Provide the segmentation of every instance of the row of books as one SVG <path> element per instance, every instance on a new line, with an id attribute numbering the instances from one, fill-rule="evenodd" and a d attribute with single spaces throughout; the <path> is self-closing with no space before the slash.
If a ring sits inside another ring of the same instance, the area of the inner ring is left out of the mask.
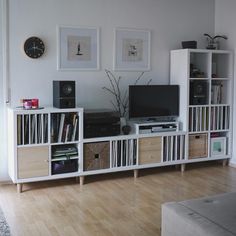
<path id="1" fill-rule="evenodd" d="M 177 135 L 175 136 L 167 136 L 163 137 L 163 162 L 173 161 L 184 160 L 185 156 L 185 136 L 183 135 Z"/>
<path id="2" fill-rule="evenodd" d="M 189 132 L 199 132 L 206 131 L 208 130 L 209 118 L 209 108 L 207 107 L 191 107 L 189 110 Z"/>
<path id="3" fill-rule="evenodd" d="M 46 114 L 28 114 L 26 115 L 17 115 L 17 143 L 18 145 L 37 144 L 47 143 L 48 141 L 48 115 Z"/>
<path id="4" fill-rule="evenodd" d="M 77 113 L 70 112 L 72 113 L 55 113 L 51 115 L 51 142 L 53 143 L 68 142 L 72 141 L 76 141 L 78 140 L 79 130 L 79 118 Z"/>
<path id="5" fill-rule="evenodd" d="M 113 168 L 118 167 L 122 167 L 135 165 L 136 164 L 137 156 L 137 140 L 133 139 L 128 139 L 130 140 L 120 140 L 112 141 L 111 147 L 112 145 L 112 152 L 111 150 L 112 156 L 111 165 Z"/>
<path id="6" fill-rule="evenodd" d="M 211 87 L 211 104 L 221 104 L 222 102 L 222 95 L 223 85 L 222 83 L 218 83 L 216 84 L 212 84 Z"/>
<path id="7" fill-rule="evenodd" d="M 229 129 L 230 111 L 230 107 L 228 106 L 216 106 L 211 108 L 211 130 L 227 130 Z"/>

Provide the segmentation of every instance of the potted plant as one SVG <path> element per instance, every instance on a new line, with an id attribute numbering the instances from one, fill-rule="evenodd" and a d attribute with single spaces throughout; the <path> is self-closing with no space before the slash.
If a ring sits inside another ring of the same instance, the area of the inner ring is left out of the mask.
<path id="1" fill-rule="evenodd" d="M 223 39 L 227 40 L 228 38 L 226 36 L 222 35 L 217 35 L 213 37 L 208 34 L 204 33 L 206 34 L 203 35 L 207 37 L 208 44 L 206 48 L 207 49 L 219 49 L 219 43 L 218 39 L 222 38 Z"/>

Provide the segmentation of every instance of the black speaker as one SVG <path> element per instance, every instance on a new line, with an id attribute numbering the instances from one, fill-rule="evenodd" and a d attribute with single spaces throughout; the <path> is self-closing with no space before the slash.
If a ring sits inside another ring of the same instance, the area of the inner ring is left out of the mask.
<path id="1" fill-rule="evenodd" d="M 75 88 L 75 81 L 53 81 L 53 106 L 57 108 L 74 108 L 76 107 Z"/>
<path id="2" fill-rule="evenodd" d="M 190 105 L 205 105 L 209 102 L 207 102 L 207 97 L 208 85 L 207 81 L 201 81 L 195 80 L 190 82 Z"/>

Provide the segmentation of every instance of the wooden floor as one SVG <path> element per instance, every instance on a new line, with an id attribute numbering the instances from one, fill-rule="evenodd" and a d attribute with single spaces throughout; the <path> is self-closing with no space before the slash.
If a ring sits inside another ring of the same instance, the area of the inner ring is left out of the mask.
<path id="1" fill-rule="evenodd" d="M 16 186 L 11 184 L 5 184 L 0 186 L 0 205 L 10 226 L 13 235 L 32 236 L 42 235 L 81 236 L 102 236 L 111 235 L 128 236 L 132 235 L 139 236 L 160 235 L 161 213 L 161 204 L 170 201 L 178 201 L 221 193 L 236 191 L 236 169 L 229 167 L 223 167 L 218 163 L 208 163 L 210 164 L 187 166 L 186 172 L 182 173 L 174 167 L 159 168 L 148 170 L 140 170 L 140 176 L 136 181 L 132 176 L 133 172 L 128 172 L 86 177 L 85 181 L 85 185 L 81 187 L 74 179 L 60 180 L 24 185 L 24 192 L 20 194 L 16 192 Z"/>

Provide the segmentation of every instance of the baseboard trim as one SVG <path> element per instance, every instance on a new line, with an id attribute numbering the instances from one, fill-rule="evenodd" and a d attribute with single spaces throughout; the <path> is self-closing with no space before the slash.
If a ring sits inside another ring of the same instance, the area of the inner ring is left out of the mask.
<path id="1" fill-rule="evenodd" d="M 230 167 L 236 168 L 236 162 L 234 162 L 230 161 L 229 164 Z"/>
<path id="2" fill-rule="evenodd" d="M 5 185 L 12 184 L 12 181 L 8 180 L 4 181 L 0 181 L 0 185 Z"/>

